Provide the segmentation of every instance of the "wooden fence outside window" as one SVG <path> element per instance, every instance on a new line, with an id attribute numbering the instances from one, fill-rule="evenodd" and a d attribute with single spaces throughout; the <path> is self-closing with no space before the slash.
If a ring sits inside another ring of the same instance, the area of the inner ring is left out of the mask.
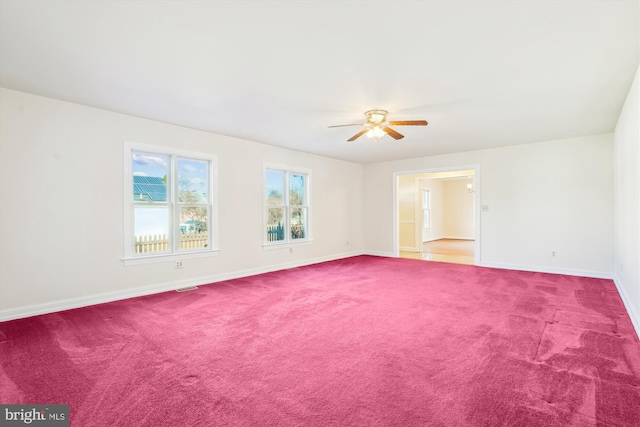
<path id="1" fill-rule="evenodd" d="M 146 253 L 153 253 L 169 251 L 169 239 L 167 235 L 152 235 L 148 236 L 136 236 L 135 241 L 135 254 Z M 208 244 L 208 233 L 205 231 L 198 233 L 186 233 L 180 234 L 180 249 L 185 250 L 202 248 L 206 248 Z"/>

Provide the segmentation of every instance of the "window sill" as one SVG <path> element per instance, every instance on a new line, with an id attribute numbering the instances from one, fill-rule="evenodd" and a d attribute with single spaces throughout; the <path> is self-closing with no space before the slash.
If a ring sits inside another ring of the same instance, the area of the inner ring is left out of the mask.
<path id="1" fill-rule="evenodd" d="M 264 250 L 269 250 L 282 249 L 311 245 L 314 241 L 309 239 L 310 240 L 306 240 L 299 242 L 292 242 L 270 243 L 266 243 L 262 245 Z"/>
<path id="2" fill-rule="evenodd" d="M 152 255 L 124 258 L 122 260 L 125 266 L 156 263 L 181 260 L 203 258 L 213 256 L 217 256 L 220 250 L 216 249 L 215 250 L 199 251 L 165 254 Z"/>

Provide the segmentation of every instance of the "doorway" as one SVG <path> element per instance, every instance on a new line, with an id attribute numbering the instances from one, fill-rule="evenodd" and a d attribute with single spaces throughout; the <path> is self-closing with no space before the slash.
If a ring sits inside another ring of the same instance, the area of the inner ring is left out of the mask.
<path id="1" fill-rule="evenodd" d="M 396 257 L 410 258 L 466 264 L 480 264 L 480 256 L 479 173 L 479 165 L 469 165 L 456 167 L 398 172 L 394 172 L 394 252 Z"/>

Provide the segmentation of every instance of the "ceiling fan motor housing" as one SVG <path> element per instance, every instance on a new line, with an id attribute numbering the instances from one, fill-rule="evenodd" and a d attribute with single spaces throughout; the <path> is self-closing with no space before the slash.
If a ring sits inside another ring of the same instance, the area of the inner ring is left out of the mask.
<path id="1" fill-rule="evenodd" d="M 368 122 L 374 124 L 380 124 L 386 121 L 386 117 L 388 113 L 386 110 L 370 110 L 364 113 L 366 117 Z"/>

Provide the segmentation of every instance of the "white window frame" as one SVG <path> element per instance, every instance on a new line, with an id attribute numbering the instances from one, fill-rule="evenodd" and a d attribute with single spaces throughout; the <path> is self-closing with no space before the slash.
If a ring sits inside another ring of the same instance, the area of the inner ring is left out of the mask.
<path id="1" fill-rule="evenodd" d="M 189 151 L 128 141 L 124 141 L 124 254 L 123 261 L 125 265 L 130 265 L 189 259 L 217 255 L 218 251 L 218 220 L 219 216 L 218 207 L 218 165 L 217 156 L 212 154 Z M 167 203 L 170 219 L 169 239 L 172 243 L 168 251 L 164 252 L 136 254 L 134 249 L 135 245 L 134 228 L 134 209 L 138 204 L 132 200 L 133 188 L 132 154 L 137 152 L 160 155 L 170 157 L 170 177 L 167 188 Z M 209 241 L 208 247 L 188 250 L 179 250 L 180 205 L 177 199 L 178 190 L 177 167 L 177 160 L 186 158 L 208 162 L 209 166 L 209 203 L 201 205 L 209 207 L 209 216 L 207 225 Z"/>
<path id="2" fill-rule="evenodd" d="M 307 245 L 313 243 L 312 234 L 311 179 L 312 172 L 310 169 L 270 163 L 263 163 L 263 180 L 262 184 L 263 190 L 263 249 L 270 249 L 295 246 Z M 266 172 L 271 171 L 284 172 L 284 215 L 285 239 L 281 241 L 268 241 L 268 230 L 267 226 L 268 216 L 267 212 L 269 207 L 267 203 Z M 305 205 L 299 207 L 306 208 L 307 212 L 306 221 L 305 238 L 299 239 L 291 239 L 290 220 L 290 210 L 299 206 L 291 206 L 289 203 L 289 175 L 305 175 Z"/>
<path id="3" fill-rule="evenodd" d="M 431 189 L 422 189 L 422 196 L 421 200 L 422 210 L 422 229 L 432 229 L 431 202 Z M 428 218 L 429 220 L 427 225 L 425 227 L 425 220 L 424 222 L 426 212 L 428 212 Z M 427 200 L 426 207 L 424 202 L 425 200 L 425 193 L 426 195 L 426 202 Z"/>

